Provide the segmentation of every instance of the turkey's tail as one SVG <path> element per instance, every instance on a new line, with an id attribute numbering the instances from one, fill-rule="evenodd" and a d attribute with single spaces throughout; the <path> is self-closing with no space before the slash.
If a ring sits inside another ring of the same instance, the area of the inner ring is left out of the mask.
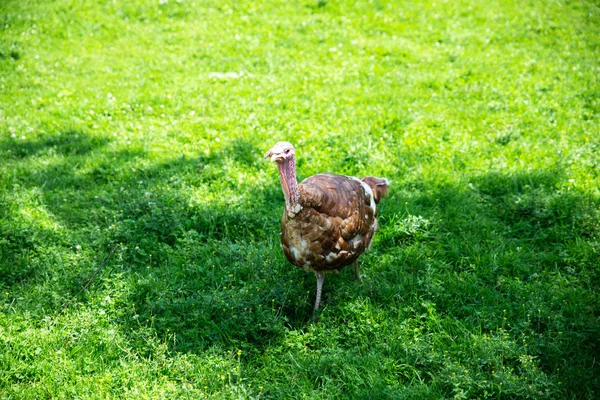
<path id="1" fill-rule="evenodd" d="M 368 184 L 372 190 L 374 195 L 375 201 L 378 205 L 382 197 L 386 197 L 388 194 L 388 187 L 390 183 L 386 178 L 369 177 L 365 177 L 361 179 L 361 180 Z"/>

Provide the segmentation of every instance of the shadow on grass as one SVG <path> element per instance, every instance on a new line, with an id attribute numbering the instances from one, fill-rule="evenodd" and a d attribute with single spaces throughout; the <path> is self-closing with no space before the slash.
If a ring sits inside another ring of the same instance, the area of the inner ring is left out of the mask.
<path id="1" fill-rule="evenodd" d="M 260 167 L 261 155 L 249 142 L 238 140 L 207 156 L 177 158 L 161 164 L 139 166 L 146 153 L 139 149 L 111 152 L 107 150 L 96 152 L 93 160 L 82 150 L 71 152 L 67 140 L 59 145 L 69 155 L 49 165 L 30 166 L 22 159 L 57 148 L 56 141 L 50 139 L 23 146 L 19 143 L 8 143 L 8 149 L 19 156 L 19 177 L 14 177 L 16 192 L 0 200 L 14 205 L 4 208 L 2 218 L 4 235 L 1 247 L 3 256 L 1 286 L 11 292 L 17 290 L 24 294 L 23 307 L 41 315 L 60 311 L 62 305 L 77 293 L 115 244 L 120 244 L 120 250 L 81 301 L 90 303 L 98 293 L 108 293 L 114 299 L 124 326 L 138 328 L 140 323 L 151 323 L 159 336 L 178 331 L 178 350 L 200 350 L 211 344 L 243 341 L 265 343 L 281 325 L 282 310 L 275 308 L 272 299 L 284 300 L 295 293 L 306 294 L 296 286 L 281 286 L 283 265 L 276 236 L 280 216 L 265 212 L 281 206 L 281 195 L 275 179 L 272 186 L 263 189 L 255 182 L 238 182 L 229 178 L 225 171 L 237 166 L 255 170 Z M 21 215 L 32 204 L 46 211 L 44 224 Z M 91 151 L 99 142 L 91 138 L 89 142 L 78 132 L 75 145 Z M 23 192 L 34 198 L 20 204 L 13 201 L 24 197 Z M 75 166 L 92 163 L 83 171 Z M 219 193 L 238 198 L 234 202 Z"/>
<path id="2" fill-rule="evenodd" d="M 395 194 L 382 212 L 381 227 L 375 251 L 382 261 L 372 268 L 380 279 L 367 286 L 364 291 L 376 302 L 389 303 L 399 297 L 408 304 L 431 304 L 440 316 L 460 321 L 464 326 L 475 327 L 481 333 L 509 332 L 511 338 L 534 338 L 523 350 L 534 355 L 545 374 L 562 374 L 573 394 L 593 381 L 597 388 L 600 383 L 596 377 L 600 371 L 592 355 L 599 346 L 600 327 L 597 295 L 594 288 L 600 283 L 599 259 L 600 241 L 600 200 L 570 188 L 560 170 L 512 174 L 491 173 L 471 178 L 460 186 L 448 185 L 430 188 L 421 183 L 406 184 L 404 196 Z M 506 365 L 518 365 L 519 361 L 506 356 Z M 396 253 L 391 259 L 387 253 Z"/>
<path id="3" fill-rule="evenodd" d="M 239 182 L 228 178 L 227 171 L 239 167 L 255 173 L 261 167 L 261 152 L 249 142 L 236 141 L 207 156 L 174 159 L 162 164 L 139 166 L 145 154 L 141 149 L 109 154 L 82 173 L 69 167 L 89 156 L 88 152 L 104 143 L 76 135 L 82 150 L 72 151 L 72 143 L 55 144 L 67 157 L 63 164 L 34 170 L 23 164 L 24 175 L 14 178 L 22 191 L 36 193 L 34 204 L 47 210 L 51 224 L 36 224 L 21 217 L 28 204 L 7 204 L 16 197 L 3 196 L 2 227 L 2 289 L 19 292 L 24 299 L 18 307 L 41 315 L 60 312 L 62 304 L 76 294 L 112 247 L 119 243 L 119 250 L 80 301 L 94 306 L 109 298 L 111 314 L 125 332 L 146 330 L 160 338 L 168 338 L 174 351 L 197 353 L 211 346 L 242 349 L 251 355 L 279 342 L 290 329 L 302 329 L 310 317 L 315 278 L 286 263 L 279 249 L 278 236 L 282 199 L 275 173 L 267 188 L 255 181 Z M 419 182 L 392 188 L 392 196 L 382 202 L 380 228 L 371 253 L 362 257 L 363 269 L 369 277 L 362 283 L 354 283 L 348 271 L 327 278 L 324 300 L 327 314 L 336 315 L 340 306 L 363 296 L 385 312 L 402 314 L 395 305 L 435 304 L 438 313 L 490 333 L 506 325 L 505 317 L 512 322 L 511 334 L 537 336 L 533 350 L 547 373 L 561 368 L 575 386 L 600 374 L 591 354 L 598 345 L 597 297 L 592 290 L 599 284 L 597 257 L 599 234 L 598 200 L 561 186 L 566 178 L 558 171 L 542 171 L 512 175 L 495 173 L 474 177 L 463 185 L 430 186 Z M 11 150 L 21 158 L 43 153 L 51 144 L 50 140 Z M 590 371 L 585 377 L 576 371 Z M 132 333 L 131 341 L 141 340 Z"/>
<path id="4" fill-rule="evenodd" d="M 44 137 L 32 140 L 26 140 L 19 138 L 6 138 L 0 141 L 0 149 L 4 157 L 21 159 L 38 155 L 45 152 L 51 152 L 65 156 L 72 156 L 83 155 L 101 147 L 105 145 L 110 141 L 107 138 L 90 136 L 80 130 L 67 130 L 58 134 Z"/>

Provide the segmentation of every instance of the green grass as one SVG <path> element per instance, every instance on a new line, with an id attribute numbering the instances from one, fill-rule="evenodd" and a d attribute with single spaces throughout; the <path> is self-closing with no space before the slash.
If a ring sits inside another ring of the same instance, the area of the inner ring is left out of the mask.
<path id="1" fill-rule="evenodd" d="M 4 1 L 0 12 L 0 398 L 370 398 L 596 399 L 600 394 L 600 10 L 596 1 L 316 1 L 240 2 L 188 0 L 150 1 Z M 275 167 L 261 158 L 278 139 L 296 144 L 300 178 L 321 172 L 384 176 L 392 181 L 390 196 L 380 206 L 380 228 L 370 252 L 360 258 L 365 279 L 356 283 L 347 269 L 326 279 L 321 320 L 310 323 L 316 279 L 286 262 L 277 243 L 283 199 Z M 87 289 L 75 297 L 98 270 Z"/>

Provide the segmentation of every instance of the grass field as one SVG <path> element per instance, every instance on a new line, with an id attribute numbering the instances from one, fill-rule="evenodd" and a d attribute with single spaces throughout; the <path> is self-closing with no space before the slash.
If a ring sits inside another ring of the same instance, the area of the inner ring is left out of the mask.
<path id="1" fill-rule="evenodd" d="M 2 0 L 0 12 L 0 398 L 265 398 L 272 399 L 331 398 L 396 399 L 480 398 L 505 399 L 597 399 L 600 393 L 600 10 L 597 1 L 250 1 L 155 0 L 151 1 Z M 279 247 L 279 223 L 284 203 L 276 168 L 261 157 L 279 139 L 296 144 L 300 179 L 319 172 L 383 176 L 392 181 L 390 195 L 380 206 L 380 228 L 370 252 L 361 257 L 363 282 L 354 282 L 351 268 L 326 279 L 321 320 L 311 323 L 316 278 L 288 264 Z"/>

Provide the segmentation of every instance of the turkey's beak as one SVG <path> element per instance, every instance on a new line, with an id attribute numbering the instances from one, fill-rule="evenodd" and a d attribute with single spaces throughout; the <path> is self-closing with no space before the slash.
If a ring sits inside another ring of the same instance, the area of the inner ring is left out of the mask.
<path id="1" fill-rule="evenodd" d="M 283 160 L 284 158 L 281 154 L 275 153 L 271 150 L 269 150 L 265 155 L 264 157 L 265 159 L 270 158 L 270 161 L 275 162 Z"/>

